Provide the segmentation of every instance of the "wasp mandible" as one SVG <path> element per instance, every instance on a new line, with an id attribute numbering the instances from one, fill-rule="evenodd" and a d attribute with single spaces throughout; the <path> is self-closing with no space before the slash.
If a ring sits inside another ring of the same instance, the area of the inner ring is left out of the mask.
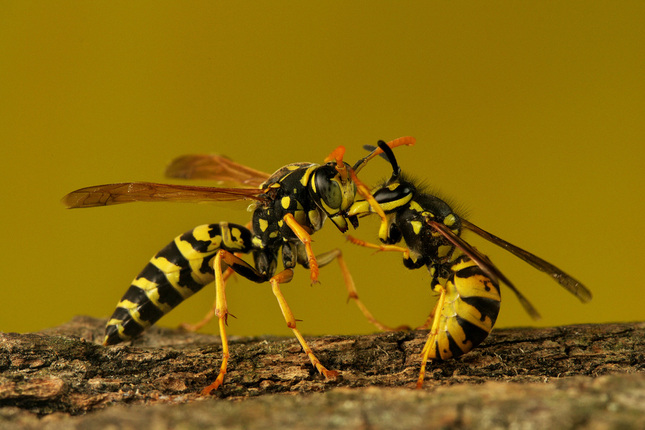
<path id="1" fill-rule="evenodd" d="M 397 251 L 403 253 L 403 264 L 409 269 L 426 267 L 432 277 L 431 287 L 438 295 L 437 303 L 426 323 L 430 331 L 422 353 L 422 362 L 416 388 L 422 387 L 428 359 L 443 360 L 464 354 L 477 346 L 488 336 L 494 325 L 499 312 L 501 299 L 499 282 L 506 284 L 515 294 L 527 312 L 534 318 L 539 318 L 539 314 L 533 306 L 487 257 L 460 237 L 463 229 L 472 231 L 489 241 L 503 248 L 547 274 L 583 302 L 591 300 L 592 294 L 583 284 L 550 263 L 484 230 L 456 214 L 446 202 L 426 192 L 414 181 L 403 175 L 394 155 L 384 142 L 380 140 L 379 145 L 393 169 L 392 176 L 382 185 L 373 190 L 369 199 L 356 201 L 347 213 L 348 217 L 359 217 L 378 211 L 384 212 L 387 219 L 380 224 L 379 238 L 383 245 L 373 244 L 348 236 L 351 243 L 383 251 Z M 374 150 L 372 146 L 365 146 L 369 150 Z M 376 201 L 377 205 L 370 203 L 371 199 Z"/>
<path id="2" fill-rule="evenodd" d="M 216 380 L 201 392 L 207 395 L 222 384 L 227 367 L 229 351 L 226 329 L 228 312 L 223 273 L 236 273 L 256 283 L 269 282 L 286 321 L 314 366 L 325 378 L 334 378 L 338 372 L 327 370 L 316 357 L 296 326 L 296 320 L 280 289 L 280 285 L 292 280 L 294 267 L 298 264 L 309 269 L 312 283 L 318 282 L 318 267 L 337 259 L 341 265 L 350 296 L 363 309 L 338 249 L 316 256 L 313 252 L 310 235 L 319 230 L 328 217 L 342 233 L 348 229 L 347 219 L 357 226 L 357 217 L 349 218 L 347 214 L 354 201 L 357 192 L 370 200 L 369 191 L 355 175 L 371 159 L 382 152 L 382 148 L 376 149 L 352 166 L 343 161 L 345 150 L 342 146 L 332 152 L 322 165 L 313 163 L 295 163 L 284 166 L 271 175 L 243 166 L 219 155 L 192 155 L 181 157 L 172 162 L 165 173 L 171 177 L 210 179 L 241 185 L 235 188 L 202 187 L 141 182 L 117 183 L 82 188 L 66 195 L 62 201 L 68 208 L 85 208 L 139 201 L 170 201 L 191 202 L 248 200 L 253 203 L 250 227 L 226 222 L 199 226 L 177 237 L 154 256 L 135 279 L 118 304 L 107 324 L 104 345 L 112 345 L 132 338 L 157 321 L 181 302 L 215 280 L 216 289 L 215 314 L 218 318 L 222 349 L 222 363 Z M 403 137 L 386 144 L 389 150 L 397 146 L 414 144 L 414 138 Z M 245 254 L 252 254 L 253 264 L 248 263 L 240 257 Z M 276 274 L 280 253 L 284 268 Z"/>

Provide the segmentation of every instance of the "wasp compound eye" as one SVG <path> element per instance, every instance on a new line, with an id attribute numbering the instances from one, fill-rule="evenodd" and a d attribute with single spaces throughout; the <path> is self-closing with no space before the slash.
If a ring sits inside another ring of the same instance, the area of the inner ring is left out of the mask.
<path id="1" fill-rule="evenodd" d="M 337 211 L 342 206 L 342 192 L 339 183 L 332 177 L 330 177 L 324 174 L 320 174 L 315 177 L 316 190 L 326 206 L 330 209 Z"/>

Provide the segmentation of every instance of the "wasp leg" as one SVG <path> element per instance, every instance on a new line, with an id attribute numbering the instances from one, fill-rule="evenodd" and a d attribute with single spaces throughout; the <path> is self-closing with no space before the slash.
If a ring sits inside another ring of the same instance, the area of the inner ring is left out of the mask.
<path id="1" fill-rule="evenodd" d="M 356 185 L 357 192 L 367 201 L 373 212 L 379 215 L 381 219 L 381 223 L 379 229 L 379 237 L 383 238 L 387 237 L 388 227 L 388 221 L 384 211 L 373 196 L 368 188 L 363 182 L 359 180 L 353 169 L 350 173 L 352 179 Z"/>
<path id="2" fill-rule="evenodd" d="M 409 330 L 409 326 L 402 326 L 394 328 L 387 326 L 376 319 L 360 299 L 352 277 L 345 262 L 340 249 L 334 249 L 334 250 L 321 254 L 316 257 L 320 268 L 328 264 L 335 259 L 337 260 L 341 270 L 348 293 L 348 301 L 352 299 L 368 321 L 380 330 L 385 331 L 398 331 Z"/>
<path id="3" fill-rule="evenodd" d="M 214 382 L 202 390 L 201 395 L 208 395 L 213 390 L 218 388 L 222 383 L 226 372 L 229 353 L 228 342 L 226 332 L 226 325 L 228 313 L 225 292 L 225 283 L 222 276 L 222 259 L 225 254 L 231 254 L 224 250 L 219 250 L 216 255 L 213 261 L 213 266 L 216 284 L 216 296 L 215 315 L 217 315 L 219 320 L 219 326 L 220 336 L 222 343 L 222 362 L 218 376 Z"/>
<path id="4" fill-rule="evenodd" d="M 191 332 L 196 332 L 211 321 L 215 315 L 216 309 L 216 302 L 214 302 L 213 306 L 203 318 L 202 320 L 194 324 L 188 323 L 181 323 L 179 327 L 184 330 Z M 225 284 L 228 280 L 235 272 L 230 266 L 223 274 L 223 280 Z M 250 222 L 245 225 L 246 229 L 251 230 L 251 224 Z M 240 257 L 243 255 L 240 253 L 233 254 L 238 257 Z"/>
<path id="5" fill-rule="evenodd" d="M 329 370 L 324 367 L 315 355 L 299 331 L 296 326 L 296 320 L 291 311 L 289 306 L 280 289 L 279 285 L 290 281 L 293 276 L 293 269 L 285 269 L 285 270 L 272 277 L 270 281 L 273 293 L 278 301 L 280 307 L 288 327 L 291 328 L 294 334 L 300 343 L 304 351 L 309 358 L 313 366 L 327 379 L 334 379 L 338 376 L 338 372 Z"/>
<path id="6" fill-rule="evenodd" d="M 346 235 L 347 240 L 351 243 L 356 245 L 374 249 L 378 252 L 383 251 L 389 251 L 402 252 L 404 255 L 404 259 L 410 259 L 410 250 L 407 248 L 394 245 L 388 245 L 376 244 L 370 243 L 354 237 L 350 235 Z"/>
<path id="7" fill-rule="evenodd" d="M 219 374 L 214 382 L 202 390 L 202 395 L 207 395 L 212 391 L 218 388 L 222 383 L 226 372 L 229 354 L 228 342 L 226 332 L 227 318 L 229 314 L 226 301 L 225 290 L 226 285 L 222 276 L 222 264 L 232 269 L 237 273 L 250 280 L 259 283 L 266 282 L 266 277 L 259 272 L 252 266 L 237 256 L 225 250 L 220 249 L 213 260 L 213 269 L 215 274 L 216 288 L 215 314 L 219 320 L 219 325 L 220 335 L 222 342 L 222 362 Z"/>
<path id="8" fill-rule="evenodd" d="M 441 317 L 441 311 L 444 305 L 446 294 L 446 289 L 440 285 L 436 285 L 435 291 L 439 292 L 439 298 L 431 316 L 434 315 L 431 329 L 421 354 L 422 356 L 421 366 L 416 386 L 417 390 L 422 388 L 425 375 L 427 362 L 434 348 L 436 348 L 437 341 L 437 337 L 439 333 L 439 328 Z"/>
<path id="9" fill-rule="evenodd" d="M 193 324 L 184 322 L 185 323 L 181 323 L 179 327 L 184 330 L 190 332 L 196 332 L 207 324 L 215 317 L 216 311 L 216 302 L 214 302 L 213 306 L 201 320 Z M 235 273 L 233 269 L 229 267 L 223 274 L 223 282 L 226 283 L 231 276 Z"/>
<path id="10" fill-rule="evenodd" d="M 312 240 L 310 235 L 295 219 L 293 215 L 289 213 L 284 216 L 283 220 L 287 224 L 302 243 L 304 244 L 309 264 L 310 275 L 311 283 L 313 284 L 318 283 L 318 278 L 319 272 L 318 263 L 312 249 L 311 244 Z"/>

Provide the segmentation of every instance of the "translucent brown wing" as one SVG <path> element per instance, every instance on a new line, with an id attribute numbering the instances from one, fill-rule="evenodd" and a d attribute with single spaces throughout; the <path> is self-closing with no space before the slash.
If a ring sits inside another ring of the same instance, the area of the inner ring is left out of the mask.
<path id="1" fill-rule="evenodd" d="M 553 279 L 579 299 L 583 303 L 591 300 L 592 294 L 582 283 L 552 264 L 531 253 L 508 242 L 490 233 L 471 223 L 466 220 L 462 219 L 462 225 L 466 228 L 476 233 L 487 240 L 505 249 L 531 265 L 535 268 L 550 275 Z"/>
<path id="2" fill-rule="evenodd" d="M 165 173 L 167 177 L 186 179 L 199 179 L 214 180 L 220 183 L 237 184 L 249 187 L 258 187 L 271 176 L 270 174 L 253 169 L 235 162 L 223 156 L 215 154 L 205 155 L 198 155 L 183 155 L 173 160 L 167 168 Z"/>
<path id="3" fill-rule="evenodd" d="M 72 192 L 63 197 L 62 203 L 69 208 L 81 208 L 103 206 L 140 201 L 151 202 L 165 201 L 184 202 L 201 202 L 253 200 L 258 201 L 263 201 L 261 189 L 253 188 L 226 188 L 206 187 L 140 182 L 130 182 L 128 183 L 119 183 L 94 186 L 83 188 Z"/>

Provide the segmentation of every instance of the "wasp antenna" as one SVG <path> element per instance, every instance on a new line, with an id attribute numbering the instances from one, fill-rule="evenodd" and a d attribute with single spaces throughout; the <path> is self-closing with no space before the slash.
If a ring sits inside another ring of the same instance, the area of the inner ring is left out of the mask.
<path id="1" fill-rule="evenodd" d="M 376 156 L 384 153 L 383 148 L 379 148 L 369 147 L 374 149 L 366 156 L 361 159 L 353 166 L 353 170 L 357 173 L 367 164 L 367 162 Z M 409 136 L 405 136 L 393 140 L 385 144 L 391 149 L 396 147 L 405 145 L 408 146 L 414 145 L 416 142 L 415 138 Z"/>
<path id="2" fill-rule="evenodd" d="M 382 139 L 378 143 L 378 147 L 382 150 L 387 159 L 390 163 L 392 167 L 393 171 L 392 177 L 391 177 L 390 181 L 393 181 L 397 179 L 401 172 L 401 170 L 398 164 L 395 156 L 391 148 Z"/>
<path id="3" fill-rule="evenodd" d="M 345 153 L 345 146 L 339 146 L 331 153 L 325 158 L 325 162 L 334 161 L 336 162 L 336 169 L 341 176 L 341 180 L 344 184 L 346 182 L 349 176 L 345 163 L 343 161 L 343 157 Z"/>

